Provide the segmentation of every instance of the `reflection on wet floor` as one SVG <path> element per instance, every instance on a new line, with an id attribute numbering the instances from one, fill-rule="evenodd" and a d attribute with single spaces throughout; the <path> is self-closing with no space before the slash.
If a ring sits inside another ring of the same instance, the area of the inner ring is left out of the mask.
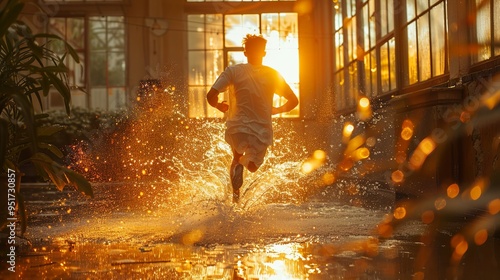
<path id="1" fill-rule="evenodd" d="M 22 246 L 16 272 L 11 279 L 245 279 L 443 279 L 448 278 L 471 279 L 497 279 L 500 247 L 498 239 L 491 238 L 481 246 L 469 248 L 468 254 L 457 265 L 450 264 L 451 255 L 450 244 L 451 233 L 462 224 L 457 223 L 438 229 L 426 226 L 419 221 L 407 224 L 389 238 L 379 239 L 376 234 L 378 225 L 390 211 L 390 208 L 370 209 L 338 201 L 328 201 L 317 198 L 298 204 L 273 203 L 249 211 L 221 201 L 199 201 L 172 209 L 168 206 L 132 205 L 126 203 L 134 193 L 122 185 L 123 193 L 117 193 L 115 188 L 107 186 L 96 188 L 96 199 L 88 200 L 71 191 L 54 192 L 49 188 L 31 192 L 27 202 L 31 213 L 31 224 L 27 236 L 33 246 Z"/>

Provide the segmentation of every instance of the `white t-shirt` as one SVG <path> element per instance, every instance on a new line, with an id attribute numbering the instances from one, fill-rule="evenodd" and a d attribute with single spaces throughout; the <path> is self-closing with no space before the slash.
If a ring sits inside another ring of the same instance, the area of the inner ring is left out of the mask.
<path id="1" fill-rule="evenodd" d="M 223 92 L 232 87 L 229 91 L 229 109 L 226 122 L 227 129 L 226 133 L 232 134 L 237 133 L 245 133 L 254 135 L 263 143 L 267 145 L 271 145 L 273 136 L 272 127 L 272 107 L 274 93 L 280 90 L 286 84 L 283 78 L 277 71 L 270 67 L 261 65 L 255 66 L 248 63 L 244 64 L 239 64 L 227 67 L 223 73 L 218 78 L 212 87 L 220 92 Z"/>

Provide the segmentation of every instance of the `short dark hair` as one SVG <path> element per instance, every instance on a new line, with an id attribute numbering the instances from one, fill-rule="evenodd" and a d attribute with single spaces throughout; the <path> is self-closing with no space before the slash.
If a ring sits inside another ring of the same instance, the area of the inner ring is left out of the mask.
<path id="1" fill-rule="evenodd" d="M 249 51 L 255 50 L 259 50 L 264 51 L 266 47 L 267 41 L 262 35 L 258 35 L 248 34 L 243 39 L 242 43 L 246 51 L 251 50 Z"/>

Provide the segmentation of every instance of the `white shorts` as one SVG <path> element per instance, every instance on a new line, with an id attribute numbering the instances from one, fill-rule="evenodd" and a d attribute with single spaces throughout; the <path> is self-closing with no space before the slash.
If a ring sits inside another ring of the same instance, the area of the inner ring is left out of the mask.
<path id="1" fill-rule="evenodd" d="M 226 132 L 225 137 L 226 142 L 230 145 L 232 149 L 238 153 L 244 155 L 240 159 L 240 163 L 247 167 L 249 162 L 253 162 L 257 167 L 260 167 L 264 161 L 268 146 L 260 141 L 256 136 L 250 134 L 242 133 L 238 133 L 230 134 Z"/>

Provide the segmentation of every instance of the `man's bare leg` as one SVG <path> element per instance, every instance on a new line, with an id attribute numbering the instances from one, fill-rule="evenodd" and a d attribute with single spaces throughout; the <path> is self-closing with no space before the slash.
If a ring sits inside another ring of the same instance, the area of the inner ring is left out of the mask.
<path id="1" fill-rule="evenodd" d="M 240 194 L 240 189 L 243 183 L 243 165 L 239 163 L 239 159 L 240 159 L 242 155 L 233 150 L 233 160 L 230 167 L 230 177 L 233 190 L 233 202 L 238 202 Z"/>

